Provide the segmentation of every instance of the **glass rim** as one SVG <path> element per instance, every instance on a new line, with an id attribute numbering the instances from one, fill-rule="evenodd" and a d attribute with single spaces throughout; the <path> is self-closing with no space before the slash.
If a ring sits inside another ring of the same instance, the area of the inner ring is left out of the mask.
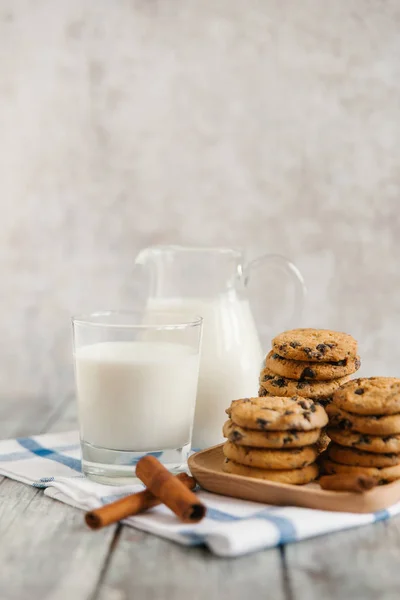
<path id="1" fill-rule="evenodd" d="M 106 318 L 115 317 L 119 315 L 127 317 L 142 314 L 140 310 L 103 310 L 86 313 L 81 313 L 76 315 L 72 315 L 71 320 L 73 325 L 81 325 L 90 327 L 94 327 L 126 329 L 149 329 L 160 330 L 183 329 L 191 327 L 195 327 L 201 325 L 204 318 L 195 314 L 191 320 L 185 320 L 173 319 L 174 313 L 167 311 L 150 311 L 148 315 L 171 317 L 171 321 L 164 323 L 123 323 L 107 322 Z"/>

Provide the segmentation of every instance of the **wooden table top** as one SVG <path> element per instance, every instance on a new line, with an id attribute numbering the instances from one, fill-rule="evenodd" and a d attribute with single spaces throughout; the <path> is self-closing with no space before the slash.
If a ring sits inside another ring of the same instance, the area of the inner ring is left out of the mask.
<path id="1" fill-rule="evenodd" d="M 203 548 L 186 548 L 126 526 L 115 525 L 94 533 L 84 525 L 82 512 L 66 505 L 43 496 L 44 491 L 0 477 L 0 600 L 221 600 L 255 600 L 268 598 L 275 600 L 398 600 L 400 596 L 400 517 L 360 528 L 328 535 L 234 559 L 220 559 Z M 68 399 L 58 404 L 42 399 L 18 398 L 0 402 L 0 437 L 4 438 L 67 430 L 76 428 L 75 403 Z"/>

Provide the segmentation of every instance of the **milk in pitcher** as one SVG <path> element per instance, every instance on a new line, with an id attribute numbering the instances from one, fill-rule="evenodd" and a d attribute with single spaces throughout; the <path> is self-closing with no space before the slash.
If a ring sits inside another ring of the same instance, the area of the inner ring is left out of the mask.
<path id="1" fill-rule="evenodd" d="M 192 444 L 192 448 L 204 448 L 223 442 L 222 428 L 227 416 L 225 412 L 231 401 L 243 397 L 258 396 L 258 381 L 262 356 L 262 351 L 248 300 L 240 298 L 234 290 L 230 291 L 213 298 L 151 298 L 148 303 L 148 310 L 166 310 L 174 313 L 181 318 L 191 318 L 195 315 L 203 317 L 203 334 L 199 377 Z"/>

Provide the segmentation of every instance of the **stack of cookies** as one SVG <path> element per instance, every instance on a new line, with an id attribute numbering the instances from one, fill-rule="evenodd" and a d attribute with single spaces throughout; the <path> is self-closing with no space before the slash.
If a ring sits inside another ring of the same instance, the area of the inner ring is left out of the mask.
<path id="1" fill-rule="evenodd" d="M 247 398 L 233 401 L 226 411 L 230 418 L 224 425 L 223 432 L 228 441 L 222 446 L 225 459 L 223 468 L 225 472 L 267 480 L 293 484 L 305 484 L 315 479 L 318 475 L 318 469 L 315 461 L 318 455 L 316 444 L 320 436 L 321 428 L 326 425 L 328 418 L 324 408 L 312 400 L 297 396 L 291 397 L 272 397 Z"/>
<path id="2" fill-rule="evenodd" d="M 327 408 L 329 419 L 328 435 L 332 441 L 322 460 L 323 469 L 329 474 L 362 474 L 373 477 L 381 484 L 400 479 L 400 378 L 373 377 L 368 379 L 354 379 L 335 392 L 331 403 Z"/>
<path id="3" fill-rule="evenodd" d="M 353 337 L 347 334 L 328 330 L 316 329 L 296 329 L 280 334 L 272 340 L 272 349 L 265 359 L 265 365 L 260 375 L 260 381 L 259 396 L 283 396 L 288 397 L 295 395 L 310 398 L 325 406 L 330 402 L 333 392 L 349 380 L 351 375 L 360 368 L 360 360 L 357 354 L 357 342 Z"/>

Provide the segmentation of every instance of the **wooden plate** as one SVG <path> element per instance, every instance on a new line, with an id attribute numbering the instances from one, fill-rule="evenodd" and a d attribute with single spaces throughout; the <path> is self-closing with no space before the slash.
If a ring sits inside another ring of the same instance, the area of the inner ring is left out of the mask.
<path id="1" fill-rule="evenodd" d="M 269 504 L 306 507 L 321 510 L 360 513 L 368 513 L 382 510 L 400 501 L 400 480 L 395 482 L 374 488 L 361 494 L 350 492 L 339 492 L 323 490 L 316 483 L 300 486 L 260 480 L 232 474 L 224 473 L 222 467 L 224 458 L 221 444 L 196 453 L 189 458 L 188 463 L 192 475 L 205 490 L 218 494 Z"/>

